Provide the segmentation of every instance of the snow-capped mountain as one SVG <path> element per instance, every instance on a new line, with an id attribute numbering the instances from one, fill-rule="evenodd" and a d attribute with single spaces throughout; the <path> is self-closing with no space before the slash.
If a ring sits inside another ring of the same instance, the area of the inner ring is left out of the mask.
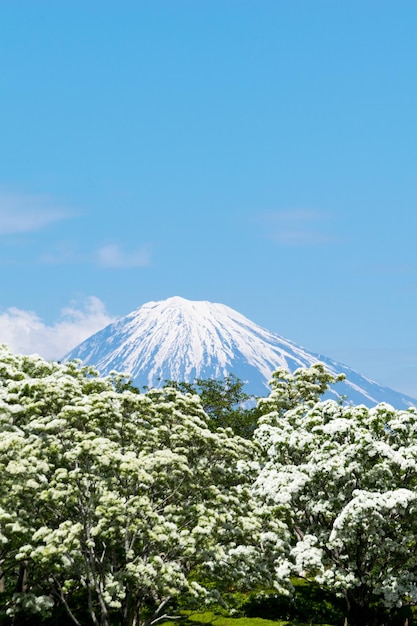
<path id="1" fill-rule="evenodd" d="M 85 364 L 94 365 L 103 376 L 113 370 L 129 374 L 137 386 L 160 386 L 166 379 L 191 382 L 196 378 L 221 378 L 230 373 L 247 382 L 244 390 L 260 397 L 268 394 L 268 383 L 274 370 L 281 365 L 292 372 L 299 367 L 307 367 L 318 362 L 323 362 L 332 374 L 346 374 L 346 381 L 335 386 L 336 394 L 345 395 L 350 402 L 357 404 L 361 403 L 371 406 L 382 401 L 387 402 L 398 408 L 407 408 L 412 405 L 417 405 L 417 400 L 378 384 L 362 376 L 348 367 L 321 355 L 312 353 L 290 341 L 257 325 L 236 311 L 222 304 L 200 301 L 190 301 L 180 297 L 173 297 L 166 300 L 148 303 L 91 336 L 62 358 L 66 361 L 77 358 Z"/>

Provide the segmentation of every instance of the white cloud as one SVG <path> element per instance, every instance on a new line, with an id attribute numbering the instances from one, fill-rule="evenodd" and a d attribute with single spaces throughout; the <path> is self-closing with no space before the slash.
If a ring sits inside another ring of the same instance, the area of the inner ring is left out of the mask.
<path id="1" fill-rule="evenodd" d="M 105 306 L 99 298 L 92 296 L 87 299 L 82 309 L 70 307 L 63 309 L 59 320 L 50 326 L 46 325 L 35 312 L 10 307 L 0 314 L 0 342 L 9 346 L 13 352 L 23 354 L 31 354 L 36 353 L 47 359 L 59 359 L 65 354 L 85 339 L 115 320 L 106 311 Z"/>
<path id="2" fill-rule="evenodd" d="M 150 265 L 150 251 L 148 245 L 144 245 L 137 249 L 131 252 L 126 252 L 121 249 L 119 245 L 115 244 L 110 244 L 99 248 L 96 254 L 96 260 L 99 266 L 106 268 L 118 268 L 141 267 Z"/>
<path id="3" fill-rule="evenodd" d="M 57 201 L 48 195 L 34 194 L 35 195 L 9 192 L 0 189 L 0 235 L 8 235 L 19 234 L 39 230 L 52 223 L 76 216 L 73 212 L 57 205 Z"/>

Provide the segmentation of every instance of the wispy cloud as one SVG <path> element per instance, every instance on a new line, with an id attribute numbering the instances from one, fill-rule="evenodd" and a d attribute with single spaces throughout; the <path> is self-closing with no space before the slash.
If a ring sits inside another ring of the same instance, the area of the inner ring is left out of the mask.
<path id="1" fill-rule="evenodd" d="M 46 250 L 38 257 L 37 262 L 43 265 L 78 265 L 82 264 L 87 265 L 93 264 L 102 268 L 113 268 L 122 269 L 136 267 L 145 267 L 151 265 L 151 259 L 150 246 L 146 244 L 140 247 L 130 251 L 123 250 L 121 246 L 117 244 L 111 244 L 99 247 L 90 251 L 83 250 L 77 242 L 68 242 L 53 242 L 50 249 Z"/>
<path id="2" fill-rule="evenodd" d="M 278 211 L 261 214 L 258 219 L 267 227 L 268 231 L 267 235 L 271 239 L 281 244 L 293 246 L 316 245 L 326 244 L 335 242 L 336 238 L 328 229 L 329 214 L 313 210 L 303 209 L 288 210 Z"/>
<path id="3" fill-rule="evenodd" d="M 12 235 L 41 230 L 43 228 L 53 223 L 74 217 L 75 213 L 63 207 L 51 196 L 39 194 L 30 194 L 14 193 L 0 189 L 0 235 Z"/>
<path id="4" fill-rule="evenodd" d="M 62 310 L 59 320 L 51 325 L 45 324 L 39 316 L 34 312 L 11 307 L 0 313 L 0 343 L 6 343 L 15 353 L 29 354 L 36 353 L 47 359 L 59 359 L 65 354 L 85 339 L 113 321 L 113 317 L 108 314 L 104 305 L 99 298 L 93 296 L 86 299 L 82 308 L 69 307 Z"/>
<path id="5" fill-rule="evenodd" d="M 100 247 L 96 254 L 96 261 L 99 266 L 105 268 L 121 268 L 142 267 L 150 265 L 151 259 L 149 246 L 145 244 L 138 248 L 132 251 L 125 251 L 117 244 L 110 244 Z"/>

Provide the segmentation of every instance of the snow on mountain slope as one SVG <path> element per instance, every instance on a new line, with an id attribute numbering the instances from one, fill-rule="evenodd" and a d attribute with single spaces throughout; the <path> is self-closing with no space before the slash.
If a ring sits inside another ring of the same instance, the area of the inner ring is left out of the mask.
<path id="1" fill-rule="evenodd" d="M 343 383 L 339 383 L 335 389 L 338 394 L 347 396 L 350 402 L 370 405 L 383 401 L 391 403 L 397 408 L 405 408 L 417 404 L 416 400 L 369 380 L 349 368 L 326 357 L 309 352 L 290 341 L 257 325 L 236 311 L 222 304 L 199 301 L 192 301 L 176 296 L 163 301 L 148 303 L 93 335 L 63 357 L 65 361 L 78 358 L 85 364 L 94 365 L 103 376 L 113 370 L 129 374 L 137 386 L 159 386 L 167 379 L 190 382 L 196 378 L 221 378 L 230 372 L 248 383 L 244 390 L 259 396 L 267 395 L 269 380 L 273 371 L 280 365 L 292 371 L 300 367 L 307 367 L 317 362 L 323 362 L 332 373 L 344 373 L 348 379 Z"/>

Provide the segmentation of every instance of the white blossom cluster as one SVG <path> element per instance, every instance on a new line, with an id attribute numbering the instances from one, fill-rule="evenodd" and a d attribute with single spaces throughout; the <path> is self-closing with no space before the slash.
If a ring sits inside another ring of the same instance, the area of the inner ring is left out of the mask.
<path id="1" fill-rule="evenodd" d="M 92 623 L 109 626 L 114 612 L 125 626 L 148 625 L 164 617 L 172 599 L 179 596 L 208 601 L 225 587 L 254 589 L 261 585 L 287 591 L 292 574 L 306 577 L 345 597 L 348 609 L 363 611 L 373 603 L 389 608 L 417 601 L 417 410 L 399 411 L 384 403 L 371 409 L 319 399 L 329 383 L 337 381 L 319 365 L 290 374 L 280 369 L 273 375 L 271 395 L 258 405 L 261 414 L 253 443 L 233 435 L 230 429 L 211 431 L 198 396 L 184 395 L 172 388 L 138 393 L 117 373 L 101 379 L 92 368 L 81 368 L 79 363 L 49 363 L 38 357 L 17 356 L 0 347 L 0 577 L 8 600 L 7 613 L 12 616 L 21 611 L 46 614 L 60 601 L 76 625 L 81 624 L 71 603 L 75 594 L 84 594 Z"/>
<path id="2" fill-rule="evenodd" d="M 275 507 L 277 515 L 286 519 L 292 532 L 292 573 L 312 579 L 346 598 L 348 607 L 365 608 L 374 602 L 388 608 L 417 601 L 417 410 L 397 411 L 387 404 L 381 404 L 371 409 L 361 406 L 349 406 L 329 400 L 320 402 L 318 397 L 309 397 L 307 402 L 300 401 L 284 411 L 282 401 L 276 403 L 273 394 L 265 401 L 265 409 L 254 438 L 263 451 L 265 460 L 256 481 L 255 490 L 261 500 Z"/>
<path id="3" fill-rule="evenodd" d="M 251 493 L 251 466 L 255 461 L 255 447 L 226 430 L 210 431 L 198 396 L 184 396 L 174 389 L 152 390 L 145 394 L 136 393 L 115 374 L 101 380 L 93 369 L 81 369 L 77 363 L 47 363 L 39 357 L 14 356 L 4 347 L 0 348 L 0 563 L 6 590 L 21 586 L 17 593 L 10 592 L 9 613 L 23 606 L 32 612 L 44 611 L 57 600 L 63 603 L 76 624 L 78 620 L 71 607 L 72 594 L 84 590 L 93 623 L 110 624 L 112 612 L 117 611 L 127 626 L 161 618 L 171 598 L 180 595 L 209 598 L 213 581 L 237 585 L 255 585 L 269 575 L 268 563 L 283 557 L 285 546 L 285 526 L 268 518 L 269 507 L 259 507 Z M 151 615 L 146 614 L 145 607 L 152 607 Z"/>

